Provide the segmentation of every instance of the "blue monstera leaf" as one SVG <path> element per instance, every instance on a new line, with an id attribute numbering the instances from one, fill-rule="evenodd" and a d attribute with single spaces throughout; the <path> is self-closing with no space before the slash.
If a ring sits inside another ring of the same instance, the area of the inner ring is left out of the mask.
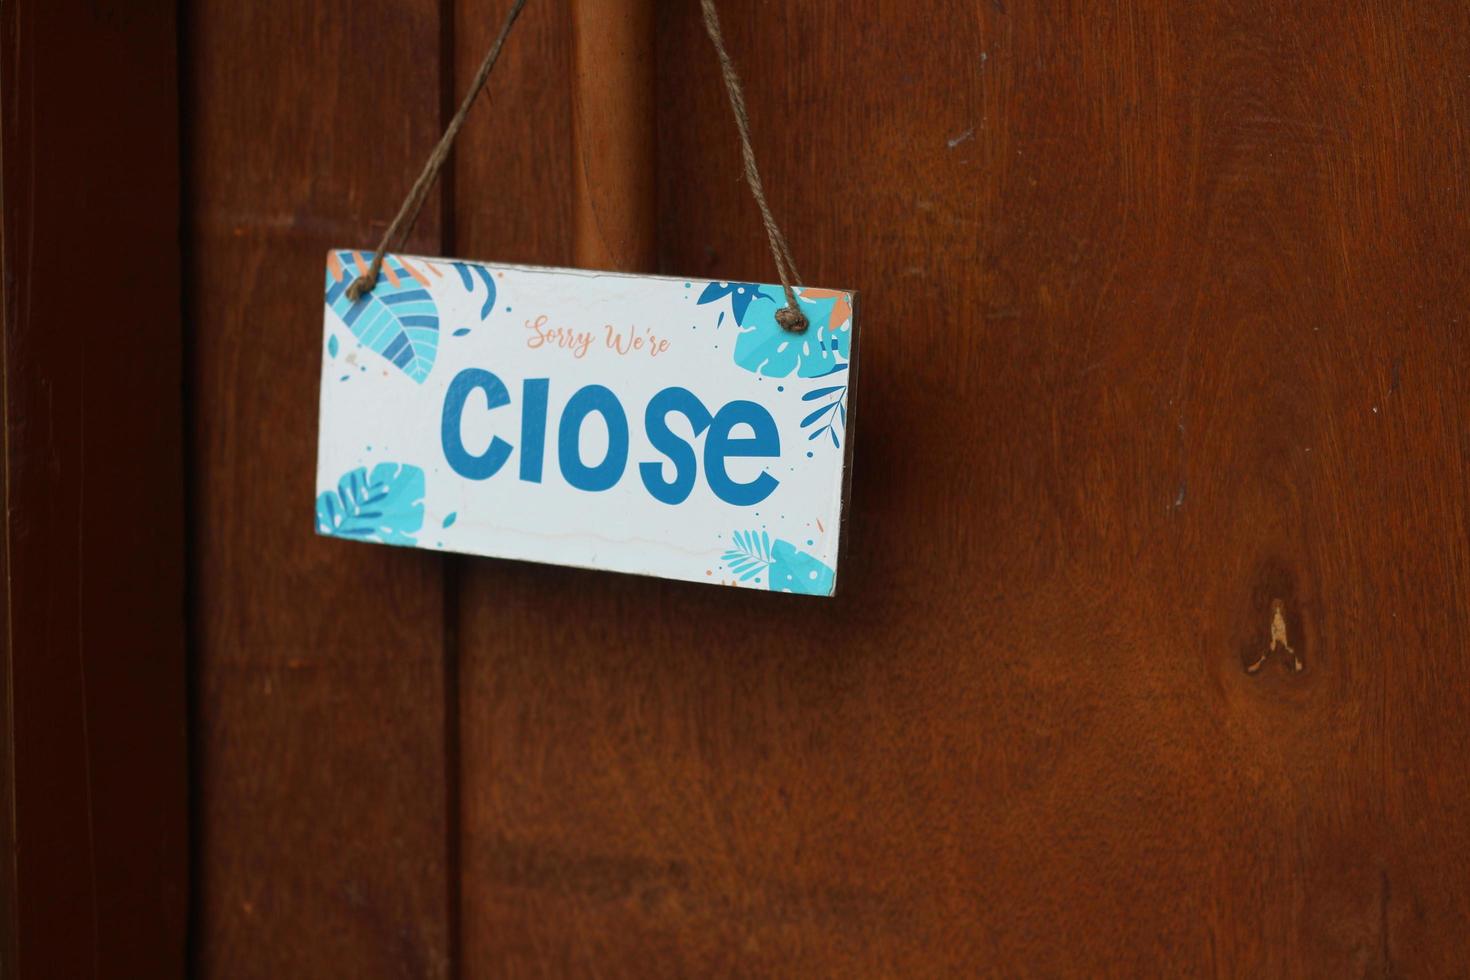
<path id="1" fill-rule="evenodd" d="M 766 587 L 771 591 L 816 595 L 832 595 L 835 583 L 835 571 L 814 557 L 799 550 L 789 542 L 782 540 L 772 541 L 766 531 L 733 531 L 730 545 L 721 557 L 732 574 L 742 582 L 749 581 L 762 573 L 766 575 Z"/>
<path id="2" fill-rule="evenodd" d="M 781 327 L 774 316 L 786 303 L 784 293 L 778 286 L 763 286 L 759 289 L 770 302 L 750 304 L 740 325 L 734 352 L 734 361 L 745 369 L 768 377 L 783 378 L 795 373 L 802 378 L 820 377 L 841 369 L 849 358 L 851 335 L 851 303 L 844 292 L 798 288 L 798 301 L 809 322 L 808 330 L 794 334 Z"/>
<path id="3" fill-rule="evenodd" d="M 731 307 L 736 324 L 743 324 L 749 307 L 754 300 L 767 303 L 772 302 L 772 297 L 762 291 L 762 287 L 758 284 L 735 282 L 710 282 L 704 289 L 697 301 L 697 305 L 716 303 L 728 297 L 731 301 Z"/>
<path id="4" fill-rule="evenodd" d="M 328 491 L 319 495 L 316 502 L 316 525 L 318 534 L 400 545 L 413 545 L 424 518 L 425 477 L 421 469 L 410 464 L 380 463 L 369 473 L 366 468 L 357 468 L 342 476 L 335 491 Z"/>
<path id="5" fill-rule="evenodd" d="M 773 591 L 826 596 L 832 594 L 835 584 L 835 571 L 814 557 L 797 549 L 789 542 L 777 540 L 771 550 L 772 559 L 767 580 L 768 588 Z"/>
<path id="6" fill-rule="evenodd" d="M 347 296 L 347 289 L 365 263 L 362 254 L 344 250 L 328 253 L 325 300 L 355 337 L 366 347 L 381 355 L 419 384 L 427 378 L 434 363 L 439 341 L 439 319 L 437 307 L 427 288 L 428 279 L 397 255 L 386 256 L 376 285 L 354 302 Z"/>

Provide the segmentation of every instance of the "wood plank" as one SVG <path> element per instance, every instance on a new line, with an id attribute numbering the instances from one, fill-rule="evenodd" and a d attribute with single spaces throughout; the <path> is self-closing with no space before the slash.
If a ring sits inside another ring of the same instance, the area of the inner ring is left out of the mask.
<path id="1" fill-rule="evenodd" d="M 774 206 L 806 276 L 863 290 L 867 338 L 846 586 L 833 604 L 778 603 L 758 595 L 499 562 L 467 563 L 461 605 L 466 973 L 794 975 L 1066 974 L 1445 975 L 1461 969 L 1470 875 L 1470 682 L 1465 323 L 1469 16 L 1463 5 L 1372 2 L 1320 10 L 1264 0 L 1183 11 L 1160 0 L 1093 6 L 881 2 L 859 19 L 835 0 L 723 10 L 728 45 L 746 77 L 754 137 Z M 664 9 L 660 22 L 660 255 L 669 272 L 765 278 L 770 257 L 744 187 L 717 72 L 694 4 Z M 457 210 L 470 215 L 504 199 L 491 162 L 461 163 Z M 1279 649 L 1255 675 L 1245 670 L 1269 644 L 1276 601 L 1302 672 Z M 513 246 L 490 229 L 462 247 L 496 259 Z M 537 206 L 556 175 L 513 187 Z M 528 112 L 526 133 L 554 128 Z"/>
<path id="2" fill-rule="evenodd" d="M 569 266 L 574 264 L 577 195 L 570 161 L 574 160 L 571 23 L 567 5 L 534 3 L 527 6 L 505 48 L 476 113 L 461 132 L 453 159 L 453 248 L 456 254 L 500 262 Z M 504 775 L 489 747 L 495 737 L 491 693 L 500 690 L 502 658 L 526 639 L 517 617 L 508 620 L 504 597 L 526 602 L 526 563 L 460 558 L 451 564 L 457 625 L 459 765 L 459 807 L 461 970 L 463 977 L 497 977 L 511 974 L 505 951 L 514 924 L 501 912 L 505 898 L 490 871 L 503 812 L 492 800 Z M 504 14 L 502 0 L 456 0 L 454 33 L 457 86 L 466 86 Z M 521 960 L 526 972 L 549 972 L 547 964 Z"/>
<path id="3" fill-rule="evenodd" d="M 335 5 L 193 4 L 186 23 L 188 314 L 192 324 L 194 608 L 198 646 L 198 892 L 194 932 L 194 965 L 204 976 L 446 976 L 451 973 L 442 573 L 434 557 L 316 538 L 312 520 L 323 253 L 330 246 L 374 243 L 424 161 L 442 126 L 439 3 L 417 0 L 363 11 Z M 439 251 L 439 205 L 431 200 L 409 245 Z"/>
<path id="4" fill-rule="evenodd" d="M 574 0 L 569 4 L 573 70 L 572 103 L 573 128 L 572 165 L 575 190 L 575 260 L 581 268 L 650 273 L 657 259 L 656 105 L 654 0 Z"/>
<path id="5" fill-rule="evenodd" d="M 3 913 L 0 973 L 9 976 L 179 976 L 184 968 L 188 862 L 181 357 L 176 30 L 174 4 L 145 1 L 119 17 L 88 3 L 17 0 L 0 11 L 0 156 L 3 160 L 3 311 L 5 558 L 3 701 Z M 99 100 L 100 84 L 123 95 Z"/>
<path id="6" fill-rule="evenodd" d="M 567 5 L 530 3 L 517 21 L 483 94 L 459 135 L 448 165 L 453 198 L 452 253 L 493 262 L 570 266 L 573 262 L 574 211 L 577 201 L 567 163 L 574 158 L 569 80 L 571 71 L 570 20 Z M 455 0 L 453 33 L 456 92 L 467 87 L 502 23 L 508 4 L 501 0 Z"/>

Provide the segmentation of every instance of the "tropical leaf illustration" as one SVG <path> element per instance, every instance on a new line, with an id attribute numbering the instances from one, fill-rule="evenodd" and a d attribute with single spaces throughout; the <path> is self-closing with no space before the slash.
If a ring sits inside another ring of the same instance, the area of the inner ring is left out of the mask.
<path id="1" fill-rule="evenodd" d="M 357 468 L 342 476 L 335 491 L 327 491 L 319 495 L 316 502 L 316 525 L 318 534 L 400 545 L 413 545 L 424 518 L 425 477 L 421 469 L 410 464 L 380 463 L 369 473 L 366 468 Z"/>
<path id="2" fill-rule="evenodd" d="M 819 595 L 831 595 L 835 585 L 835 571 L 813 556 L 801 551 L 787 541 L 777 540 L 772 549 L 772 560 L 766 586 L 772 591 Z"/>
<path id="3" fill-rule="evenodd" d="M 732 310 L 737 324 L 743 325 L 748 308 L 753 301 L 758 300 L 773 302 L 772 297 L 762 291 L 762 287 L 757 284 L 734 282 L 710 282 L 702 292 L 697 301 L 697 305 L 704 305 L 716 302 L 728 296 L 731 300 Z"/>
<path id="4" fill-rule="evenodd" d="M 362 253 L 343 250 L 328 253 L 325 300 L 356 338 L 366 347 L 381 355 L 419 384 L 428 377 L 435 360 L 439 338 L 439 320 L 437 308 L 427 288 L 428 281 L 423 274 L 396 255 L 386 256 L 379 279 L 373 290 L 363 294 L 355 303 L 347 295 L 347 287 L 368 265 Z"/>
<path id="5" fill-rule="evenodd" d="M 766 531 L 732 532 L 732 545 L 721 556 L 729 570 L 743 583 L 763 572 L 767 573 L 766 587 L 772 591 L 819 595 L 831 595 L 835 582 L 835 571 L 813 556 L 799 550 L 789 542 L 782 540 L 772 541 Z"/>
<path id="6" fill-rule="evenodd" d="M 769 535 L 765 532 L 752 531 L 732 531 L 732 547 L 720 556 L 731 571 L 742 581 L 748 581 L 770 566 L 773 560 Z"/>
<path id="7" fill-rule="evenodd" d="M 733 354 L 735 362 L 746 370 L 769 377 L 785 378 L 793 373 L 802 378 L 816 378 L 839 371 L 850 357 L 851 309 L 847 294 L 833 291 L 798 288 L 796 294 L 810 325 L 804 333 L 796 334 L 786 331 L 775 319 L 775 313 L 786 305 L 783 291 L 777 286 L 760 286 L 761 294 L 772 302 L 749 306 L 741 323 Z"/>
<path id="8" fill-rule="evenodd" d="M 841 447 L 838 432 L 839 426 L 845 430 L 847 415 L 845 405 L 847 385 L 822 386 L 806 393 L 802 397 L 802 401 L 814 401 L 828 399 L 822 405 L 803 418 L 800 424 L 803 429 L 813 428 L 808 437 L 809 441 L 817 440 L 824 435 L 829 436 L 834 447 Z"/>
<path id="9" fill-rule="evenodd" d="M 481 321 L 485 320 L 493 309 L 498 291 L 488 269 L 483 266 L 459 261 L 450 263 L 457 272 L 465 289 L 473 294 L 475 287 L 471 276 L 472 272 L 482 280 L 488 293 L 480 310 L 480 317 Z M 456 336 L 461 333 L 456 330 Z"/>

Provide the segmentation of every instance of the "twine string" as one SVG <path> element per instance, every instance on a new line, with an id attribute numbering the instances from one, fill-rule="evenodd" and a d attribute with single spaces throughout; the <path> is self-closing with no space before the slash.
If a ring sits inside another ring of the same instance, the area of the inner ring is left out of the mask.
<path id="1" fill-rule="evenodd" d="M 766 199 L 749 133 L 749 121 L 739 75 L 726 49 L 714 0 L 701 0 L 705 26 L 717 53 L 725 85 L 738 130 L 745 179 L 758 206 L 787 303 L 775 316 L 781 327 L 797 334 L 807 329 L 809 322 L 799 306 L 792 284 L 802 285 L 785 238 L 774 218 Z M 428 195 L 447 159 L 454 142 L 472 106 L 484 88 L 506 40 L 527 0 L 514 0 L 500 31 L 479 67 L 467 93 L 383 236 L 366 271 L 349 285 L 346 295 L 355 302 L 375 287 L 386 253 L 409 234 Z"/>
<path id="2" fill-rule="evenodd" d="M 777 322 L 786 330 L 799 333 L 807 329 L 808 321 L 798 305 L 792 284 L 802 284 L 784 236 L 774 218 L 766 199 L 750 137 L 748 116 L 739 75 L 726 49 L 714 0 L 701 0 L 705 26 L 717 53 L 725 85 L 738 131 L 745 178 L 760 212 L 777 270 L 787 301 L 787 306 L 776 313 Z"/>
<path id="3" fill-rule="evenodd" d="M 515 0 L 496 38 L 479 67 L 466 95 L 384 235 L 367 270 L 348 287 L 347 295 L 354 302 L 375 286 L 386 253 L 411 231 L 428 193 L 447 159 L 453 143 L 471 108 L 484 87 L 506 40 L 526 1 Z"/>

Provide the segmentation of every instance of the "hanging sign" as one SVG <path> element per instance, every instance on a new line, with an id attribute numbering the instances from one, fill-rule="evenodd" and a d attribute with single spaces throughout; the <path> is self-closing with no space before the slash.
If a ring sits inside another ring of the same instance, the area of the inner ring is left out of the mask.
<path id="1" fill-rule="evenodd" d="M 316 506 L 317 533 L 372 542 L 594 568 L 781 592 L 834 594 L 851 447 L 851 392 L 856 366 L 855 293 L 799 287 L 795 289 L 810 326 L 801 334 L 784 331 L 774 316 L 787 302 L 780 286 L 512 266 L 389 254 L 372 291 L 350 300 L 347 286 L 366 269 L 371 253 L 335 249 L 327 255 Z"/>

